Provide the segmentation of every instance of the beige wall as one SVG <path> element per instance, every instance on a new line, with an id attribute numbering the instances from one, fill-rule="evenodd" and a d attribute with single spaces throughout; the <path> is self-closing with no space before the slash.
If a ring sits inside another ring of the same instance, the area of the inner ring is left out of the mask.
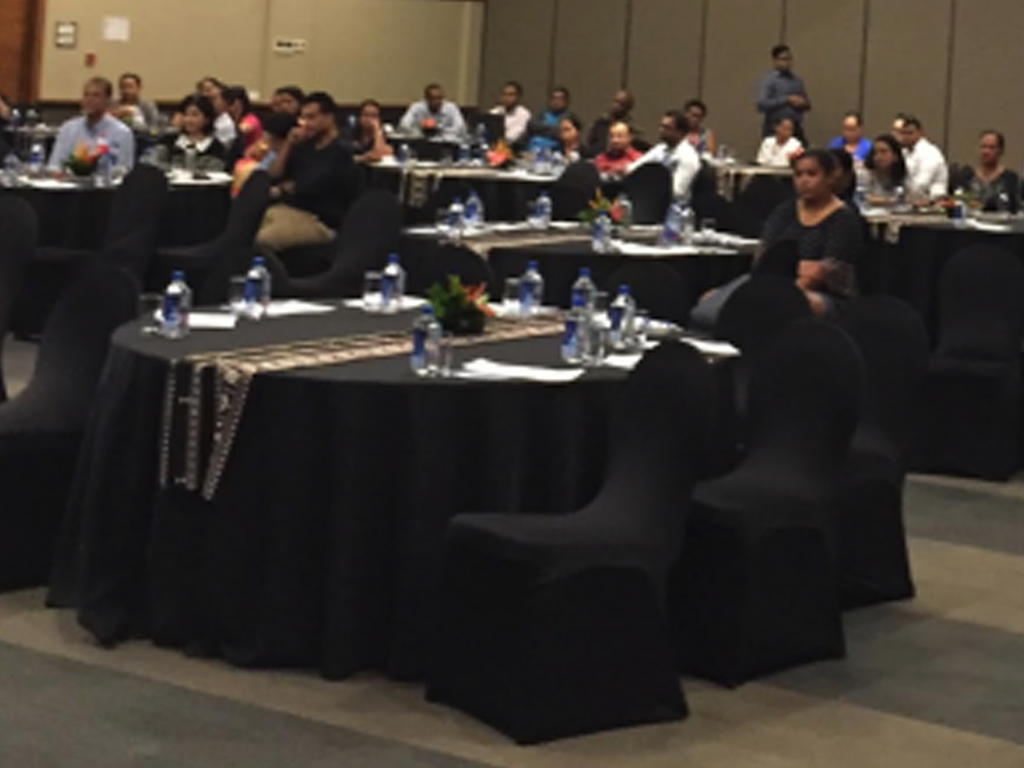
<path id="1" fill-rule="evenodd" d="M 928 134 L 947 149 L 954 160 L 973 162 L 978 131 L 993 126 L 1008 134 L 1007 164 L 1018 170 L 1024 157 L 1024 100 L 1013 91 L 1020 32 L 1024 25 L 1024 0 L 489 0 L 480 104 L 493 102 L 500 80 L 518 76 L 527 81 L 530 106 L 543 104 L 546 90 L 562 80 L 577 96 L 575 106 L 585 123 L 596 119 L 623 78 L 638 96 L 637 118 L 649 134 L 661 113 L 698 94 L 710 104 L 710 122 L 724 142 L 749 155 L 757 145 L 760 122 L 752 104 L 756 80 L 770 69 L 769 48 L 783 40 L 794 46 L 797 72 L 806 80 L 815 107 L 806 124 L 811 142 L 822 143 L 833 137 L 845 110 L 862 110 L 870 134 L 887 130 L 896 111 L 909 111 L 921 116 Z"/>
<path id="2" fill-rule="evenodd" d="M 473 103 L 479 88 L 480 54 L 484 20 L 484 4 L 471 0 L 199 0 L 48 0 L 39 98 L 46 100 L 77 98 L 84 80 L 97 73 L 114 78 L 126 69 L 139 72 L 145 79 L 147 95 L 159 99 L 176 99 L 189 92 L 198 78 L 211 73 L 228 82 L 243 84 L 265 96 L 280 84 L 297 83 L 309 89 L 328 89 L 341 102 L 354 102 L 371 95 L 386 103 L 404 103 L 419 97 L 425 83 L 435 80 L 445 85 L 450 96 L 463 103 Z M 132 20 L 130 43 L 102 41 L 102 19 L 108 16 L 122 16 Z M 57 21 L 78 22 L 79 48 L 64 52 L 53 45 L 52 29 Z M 306 39 L 308 47 L 304 54 L 283 55 L 272 52 L 272 40 L 281 37 Z M 98 55 L 95 69 L 85 67 L 85 53 Z"/>

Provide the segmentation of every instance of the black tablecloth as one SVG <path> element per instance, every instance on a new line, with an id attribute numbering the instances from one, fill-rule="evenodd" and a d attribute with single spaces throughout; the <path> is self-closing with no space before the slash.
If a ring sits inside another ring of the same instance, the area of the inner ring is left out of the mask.
<path id="1" fill-rule="evenodd" d="M 1024 261 L 1024 227 L 1016 226 L 1008 233 L 995 233 L 957 227 L 951 223 L 922 226 L 905 226 L 901 229 L 899 248 L 890 250 L 883 291 L 904 299 L 920 312 L 926 322 L 933 341 L 937 339 L 939 320 L 939 296 L 938 291 L 941 275 L 948 261 L 960 250 L 970 245 L 981 244 L 1004 249 Z"/>
<path id="2" fill-rule="evenodd" d="M 139 633 L 162 643 L 216 653 L 241 665 L 292 665 L 314 667 L 330 678 L 373 667 L 404 678 L 421 673 L 446 521 L 457 512 L 476 510 L 568 512 L 594 496 L 602 475 L 606 451 L 606 413 L 625 374 L 610 370 L 592 372 L 570 385 L 420 379 L 410 374 L 405 356 L 256 377 L 236 444 L 213 504 L 183 490 L 159 490 L 157 472 L 162 400 L 169 360 L 196 352 L 409 327 L 410 315 L 387 318 L 348 310 L 329 315 L 243 325 L 234 333 L 197 333 L 178 343 L 141 336 L 136 326 L 122 329 L 115 338 L 94 419 L 89 427 L 71 508 L 62 537 L 51 592 L 52 603 L 78 606 L 80 622 L 105 644 Z M 480 355 L 504 361 L 559 365 L 557 336 L 458 349 L 456 362 Z"/>
<path id="3" fill-rule="evenodd" d="M 589 243 L 564 243 L 539 246 L 496 248 L 489 251 L 488 260 L 500 285 L 506 278 L 522 276 L 531 260 L 537 260 L 545 279 L 545 301 L 566 309 L 571 299 L 571 286 L 576 281 L 581 266 L 590 268 L 593 280 L 599 286 L 603 286 L 613 273 L 627 262 L 666 264 L 679 272 L 689 289 L 688 293 L 693 301 L 705 292 L 749 271 L 753 257 L 752 252 L 729 255 L 694 255 L 651 258 L 618 254 L 606 255 L 594 253 Z"/>
<path id="4" fill-rule="evenodd" d="M 39 220 L 41 247 L 66 248 L 93 250 L 102 246 L 114 191 L 107 189 L 54 190 L 19 187 L 1 190 L 3 194 L 15 194 L 28 201 L 35 211 Z M 173 186 L 162 216 L 157 245 L 167 247 L 190 246 L 210 240 L 219 235 L 225 224 L 230 206 L 230 189 L 226 186 Z"/>

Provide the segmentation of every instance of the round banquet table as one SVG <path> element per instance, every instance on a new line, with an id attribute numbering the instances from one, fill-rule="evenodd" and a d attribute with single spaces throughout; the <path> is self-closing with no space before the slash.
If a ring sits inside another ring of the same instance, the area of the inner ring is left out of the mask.
<path id="1" fill-rule="evenodd" d="M 30 203 L 39 219 L 40 247 L 94 250 L 102 247 L 114 191 L 110 189 L 80 188 L 42 188 L 31 185 L 0 189 L 0 194 L 16 194 Z M 230 207 L 230 189 L 228 185 L 203 184 L 191 185 L 172 184 L 167 202 L 162 213 L 157 245 L 163 247 L 185 247 L 208 241 L 218 236 L 225 225 Z"/>
<path id="2" fill-rule="evenodd" d="M 95 412 L 87 432 L 72 503 L 63 529 L 50 591 L 50 605 L 77 606 L 79 621 L 104 645 L 141 635 L 163 644 L 219 655 L 240 666 L 309 666 L 334 679 L 371 667 L 405 678 L 421 674 L 446 523 L 456 513 L 478 510 L 566 513 L 593 497 L 604 473 L 608 404 L 626 376 L 613 368 L 590 371 L 571 385 L 420 378 L 409 372 L 407 355 L 255 376 L 231 454 L 213 501 L 179 487 L 161 488 L 158 472 L 163 400 L 171 363 L 188 355 L 409 328 L 411 314 L 388 317 L 339 308 L 335 313 L 242 324 L 233 332 L 197 332 L 177 343 L 142 334 L 135 324 L 116 333 Z M 456 364 L 481 355 L 499 361 L 560 366 L 556 335 L 456 349 Z"/>

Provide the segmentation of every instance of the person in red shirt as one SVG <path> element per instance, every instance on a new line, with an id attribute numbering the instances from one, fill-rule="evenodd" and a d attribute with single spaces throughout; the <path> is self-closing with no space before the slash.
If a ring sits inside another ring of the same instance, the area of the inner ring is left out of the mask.
<path id="1" fill-rule="evenodd" d="M 611 125 L 609 131 L 607 149 L 594 159 L 594 164 L 598 171 L 605 180 L 615 180 L 620 179 L 626 175 L 630 166 L 643 155 L 632 146 L 633 136 L 630 128 L 625 122 L 616 122 Z"/>

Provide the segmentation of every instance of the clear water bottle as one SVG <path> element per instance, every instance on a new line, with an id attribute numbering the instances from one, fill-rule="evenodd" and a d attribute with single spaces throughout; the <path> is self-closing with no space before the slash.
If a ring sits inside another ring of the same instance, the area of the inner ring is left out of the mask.
<path id="1" fill-rule="evenodd" d="M 469 140 L 465 137 L 463 137 L 459 144 L 457 159 L 457 164 L 464 167 L 470 163 L 471 155 L 471 149 Z"/>
<path id="2" fill-rule="evenodd" d="M 263 257 L 258 256 L 253 259 L 252 265 L 246 276 L 244 291 L 245 314 L 249 319 L 260 320 L 267 316 L 268 311 L 272 296 L 272 276 L 267 268 Z"/>
<path id="3" fill-rule="evenodd" d="M 549 229 L 551 224 L 553 213 L 553 204 L 550 196 L 546 191 L 542 191 L 538 197 L 535 204 L 535 217 L 537 229 Z"/>
<path id="4" fill-rule="evenodd" d="M 37 178 L 43 176 L 45 161 L 45 150 L 42 142 L 34 141 L 31 146 L 28 162 L 28 170 L 30 175 Z"/>
<path id="5" fill-rule="evenodd" d="M 622 193 L 617 199 L 617 203 L 620 213 L 620 227 L 627 228 L 632 226 L 633 220 L 634 210 L 632 202 L 626 193 Z"/>
<path id="6" fill-rule="evenodd" d="M 381 277 L 381 303 L 384 313 L 395 313 L 401 310 L 404 301 L 406 282 L 406 272 L 401 266 L 398 254 L 391 254 Z"/>
<path id="7" fill-rule="evenodd" d="M 636 304 L 630 293 L 629 285 L 621 285 L 617 296 L 609 309 L 609 337 L 612 346 L 617 349 L 626 349 L 633 345 L 633 332 L 636 309 Z"/>
<path id="8" fill-rule="evenodd" d="M 591 234 L 592 248 L 595 253 L 602 254 L 607 254 L 612 252 L 612 225 L 610 217 L 606 214 L 602 213 L 594 221 L 591 228 Z"/>
<path id="9" fill-rule="evenodd" d="M 530 261 L 525 272 L 520 279 L 519 287 L 520 313 L 522 317 L 536 316 L 543 305 L 544 280 L 538 269 L 538 262 Z"/>
<path id="10" fill-rule="evenodd" d="M 572 306 L 577 306 L 578 300 L 580 306 L 584 307 L 588 312 L 592 312 L 594 308 L 596 298 L 597 290 L 596 286 L 591 277 L 591 272 L 589 268 L 585 267 L 581 267 L 579 271 L 579 275 L 572 288 L 571 302 Z"/>
<path id="11" fill-rule="evenodd" d="M 5 187 L 12 187 L 16 186 L 18 182 L 18 178 L 21 168 L 19 160 L 15 154 L 11 151 L 4 159 L 2 176 L 0 176 L 0 183 Z"/>
<path id="12" fill-rule="evenodd" d="M 485 151 L 489 146 L 489 139 L 487 129 L 485 123 L 479 123 L 476 130 L 476 138 L 478 147 Z"/>
<path id="13" fill-rule="evenodd" d="M 668 210 L 662 231 L 660 237 L 661 244 L 668 246 L 680 244 L 683 234 L 683 211 L 678 201 L 673 201 Z"/>
<path id="14" fill-rule="evenodd" d="M 186 282 L 184 272 L 178 270 L 173 273 L 171 280 L 165 291 L 162 304 L 160 329 L 163 336 L 170 339 L 180 339 L 186 337 L 189 332 L 189 317 L 192 305 L 192 292 Z"/>
<path id="15" fill-rule="evenodd" d="M 696 215 L 692 208 L 688 205 L 679 205 L 682 209 L 680 221 L 681 223 L 681 235 L 682 243 L 686 245 L 693 245 L 695 241 L 696 225 Z"/>
<path id="16" fill-rule="evenodd" d="M 950 213 L 950 218 L 954 221 L 954 226 L 959 227 L 965 226 L 966 220 L 966 211 L 965 194 L 963 188 L 957 188 L 954 194 L 954 203 Z"/>
<path id="17" fill-rule="evenodd" d="M 414 373 L 421 376 L 437 375 L 440 368 L 440 358 L 441 328 L 434 316 L 432 307 L 428 305 L 423 307 L 421 313 L 414 322 L 412 333 L 412 351 L 410 361 L 411 368 Z"/>
<path id="18" fill-rule="evenodd" d="M 187 173 L 192 174 L 196 173 L 197 167 L 198 154 L 195 146 L 190 146 L 186 148 L 184 155 L 184 168 Z"/>
<path id="19" fill-rule="evenodd" d="M 575 365 L 583 362 L 586 341 L 589 337 L 589 324 L 590 318 L 583 297 L 574 295 L 571 309 L 565 314 L 565 322 L 561 345 L 561 356 L 564 362 Z"/>
<path id="20" fill-rule="evenodd" d="M 404 167 L 410 163 L 410 150 L 408 144 L 403 143 L 398 148 L 396 159 L 400 166 Z"/>
<path id="21" fill-rule="evenodd" d="M 482 228 L 484 224 L 484 207 L 481 199 L 475 190 L 471 190 L 464 207 L 464 214 L 465 226 L 470 229 Z"/>
<path id="22" fill-rule="evenodd" d="M 466 225 L 465 216 L 465 208 L 462 202 L 461 198 L 456 197 L 449 207 L 448 214 L 448 222 L 449 238 L 454 242 L 460 242 Z"/>
<path id="23" fill-rule="evenodd" d="M 904 209 L 906 206 L 906 190 L 901 184 L 894 189 L 893 195 L 894 199 L 894 204 L 897 209 Z"/>

